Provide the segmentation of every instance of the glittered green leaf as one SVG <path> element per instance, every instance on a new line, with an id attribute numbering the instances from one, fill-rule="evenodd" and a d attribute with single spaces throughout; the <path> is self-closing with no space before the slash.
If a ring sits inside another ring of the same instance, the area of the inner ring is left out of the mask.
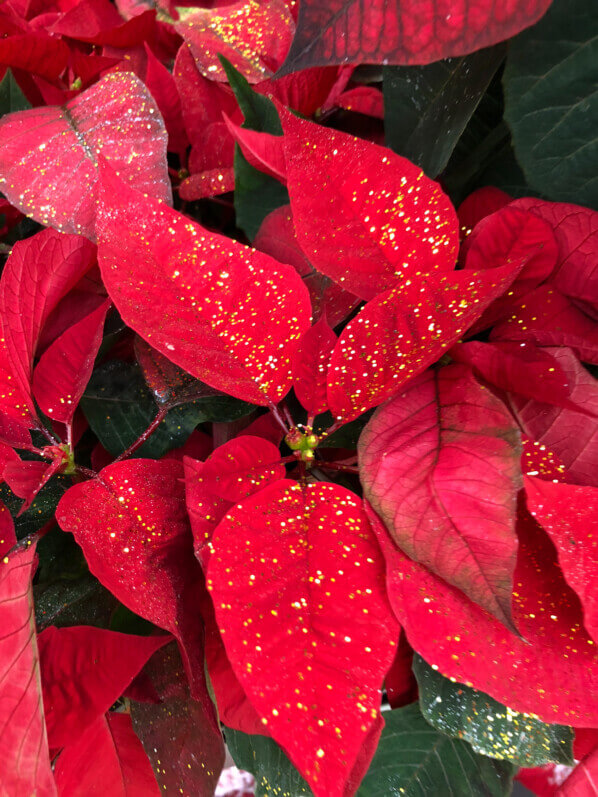
<path id="1" fill-rule="evenodd" d="M 237 767 L 250 772 L 254 775 L 256 782 L 256 797 L 298 797 L 302 795 L 313 795 L 312 790 L 290 761 L 280 746 L 271 738 L 258 735 L 249 735 L 237 730 L 225 728 L 225 737 L 228 748 Z"/>
<path id="2" fill-rule="evenodd" d="M 357 793 L 357 797 L 445 797 L 503 797 L 510 794 L 513 768 L 510 763 L 495 760 L 476 754 L 467 743 L 441 734 L 425 721 L 417 704 L 412 704 L 407 707 L 383 713 L 386 724 L 378 748 L 367 773 Z"/>
<path id="3" fill-rule="evenodd" d="M 573 730 L 568 726 L 547 724 L 532 715 L 523 714 L 512 710 L 484 693 L 445 677 L 435 670 L 416 654 L 413 667 L 419 686 L 420 705 L 424 718 L 443 734 L 467 741 L 476 751 L 492 758 L 505 759 L 521 767 L 538 767 L 550 762 L 568 765 L 573 765 Z"/>
<path id="4" fill-rule="evenodd" d="M 598 17 L 595 0 L 554 0 L 546 15 L 539 23 L 511 41 L 503 81 L 505 89 L 505 116 L 512 131 L 515 152 L 530 185 L 551 199 L 598 207 L 598 107 L 596 89 L 598 78 Z"/>

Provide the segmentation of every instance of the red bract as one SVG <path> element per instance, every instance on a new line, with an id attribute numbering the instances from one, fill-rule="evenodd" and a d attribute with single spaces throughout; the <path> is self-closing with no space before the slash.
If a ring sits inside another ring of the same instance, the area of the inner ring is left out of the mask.
<path id="1" fill-rule="evenodd" d="M 168 150 L 183 156 L 189 143 L 183 121 L 183 116 L 180 98 L 175 80 L 170 71 L 163 65 L 146 44 L 147 66 L 145 81 L 147 87 L 154 98 L 163 117 L 168 134 Z"/>
<path id="2" fill-rule="evenodd" d="M 3 506 L 0 512 L 0 600 L 0 731 L 3 749 L 2 766 L 2 787 L 6 794 L 18 796 L 36 794 L 46 797 L 56 794 L 50 761 L 44 720 L 31 588 L 35 557 L 35 544 L 6 555 L 16 541 L 10 516 Z"/>
<path id="3" fill-rule="evenodd" d="M 166 168 L 166 150 L 167 136 L 163 121 L 151 95 L 139 79 L 129 73 L 120 73 L 107 76 L 63 107 L 41 107 L 5 116 L 0 122 L 0 182 L 3 192 L 14 206 L 38 221 L 64 232 L 84 234 L 92 239 L 95 235 L 97 161 L 99 153 L 116 168 L 124 181 L 166 202 L 171 201 L 171 191 Z"/>
<path id="4" fill-rule="evenodd" d="M 193 532 L 196 556 L 205 569 L 209 560 L 209 545 L 214 530 L 229 509 L 236 503 L 260 490 L 268 484 L 284 478 L 285 470 L 278 448 L 267 440 L 249 435 L 244 435 L 230 441 L 219 447 L 202 463 L 188 457 L 184 458 L 186 493 L 186 503 Z"/>
<path id="5" fill-rule="evenodd" d="M 359 302 L 359 298 L 341 287 L 322 274 L 316 272 L 297 242 L 290 206 L 286 205 L 275 210 L 265 218 L 254 240 L 254 246 L 281 262 L 292 264 L 304 281 L 310 295 L 313 317 L 318 318 L 325 311 L 329 322 L 333 327 L 343 321 Z"/>
<path id="6" fill-rule="evenodd" d="M 359 442 L 360 473 L 365 496 L 385 522 L 395 542 L 406 554 L 461 590 L 472 599 L 511 627 L 511 596 L 517 547 L 515 528 L 516 495 L 521 486 L 519 432 L 506 407 L 476 381 L 470 369 L 461 365 L 452 365 L 436 371 L 428 371 L 409 383 L 407 389 L 380 408 L 364 429 Z"/>
<path id="7" fill-rule="evenodd" d="M 201 573 L 192 553 L 192 538 L 185 509 L 182 465 L 175 461 L 131 460 L 110 465 L 102 470 L 96 479 L 72 486 L 62 498 L 56 510 L 56 517 L 63 530 L 72 532 L 83 551 L 91 571 L 130 609 L 173 634 L 180 644 L 182 654 L 195 694 L 203 695 L 203 661 L 201 645 L 202 629 L 197 609 L 201 584 Z"/>
<path id="8" fill-rule="evenodd" d="M 346 422 L 396 393 L 404 384 L 438 359 L 479 316 L 491 301 L 502 294 L 516 276 L 518 267 L 504 266 L 480 272 L 462 271 L 415 276 L 370 301 L 344 329 L 332 354 L 328 371 L 328 403 L 333 415 Z"/>
<path id="9" fill-rule="evenodd" d="M 75 742 L 89 726 L 112 706 L 155 651 L 173 638 L 166 636 L 142 637 L 118 633 L 88 626 L 78 626 L 66 628 L 49 627 L 39 635 L 38 640 L 48 740 L 51 749 L 66 747 Z"/>
<path id="10" fill-rule="evenodd" d="M 40 408 L 51 419 L 70 424 L 92 372 L 96 356 L 102 341 L 105 316 L 110 306 L 110 301 L 104 303 L 81 321 L 72 326 L 52 343 L 43 354 L 33 374 L 33 393 Z"/>
<path id="11" fill-rule="evenodd" d="M 52 477 L 61 470 L 66 460 L 65 450 L 52 446 L 51 448 L 56 450 L 52 452 L 53 458 L 50 464 L 44 461 L 24 461 L 16 460 L 8 463 L 4 469 L 2 476 L 15 495 L 24 499 L 19 514 L 27 510 L 37 495 Z"/>
<path id="12" fill-rule="evenodd" d="M 591 752 L 576 766 L 574 770 L 558 789 L 556 793 L 556 797 L 596 797 L 598 794 L 598 748 Z"/>
<path id="13" fill-rule="evenodd" d="M 567 585 L 557 565 L 554 548 L 542 530 L 531 517 L 523 514 L 518 525 L 520 544 L 514 582 L 513 616 L 522 636 L 516 635 L 457 590 L 409 559 L 397 549 L 378 518 L 371 518 L 386 559 L 388 591 L 392 606 L 414 649 L 444 675 L 487 693 L 517 711 L 537 714 L 543 721 L 594 727 L 598 724 L 598 660 L 594 643 L 585 632 L 579 599 Z"/>
<path id="14" fill-rule="evenodd" d="M 481 270 L 509 264 L 521 268 L 507 295 L 497 298 L 474 326 L 472 332 L 477 332 L 490 326 L 507 315 L 516 303 L 549 277 L 557 261 L 558 245 L 549 225 L 531 213 L 525 213 L 508 206 L 481 220 L 467 240 L 465 269 Z"/>
<path id="15" fill-rule="evenodd" d="M 0 40 L 0 64 L 24 70 L 49 80 L 55 80 L 61 75 L 67 65 L 69 54 L 68 48 L 64 42 L 44 34 L 34 32 L 14 35 Z"/>
<path id="16" fill-rule="evenodd" d="M 598 488 L 565 484 L 558 484 L 528 476 L 525 479 L 526 501 L 530 512 L 548 533 L 557 550 L 559 562 L 565 578 L 580 598 L 584 611 L 584 624 L 590 635 L 598 643 Z"/>
<path id="17" fill-rule="evenodd" d="M 247 160 L 253 167 L 281 181 L 286 184 L 286 165 L 282 137 L 243 128 L 235 124 L 224 114 L 222 114 L 229 132 L 241 149 Z"/>
<path id="18" fill-rule="evenodd" d="M 587 208 L 565 203 L 546 202 L 538 199 L 527 198 L 515 201 L 513 207 L 527 210 L 547 222 L 552 228 L 558 244 L 558 259 L 551 281 L 560 292 L 580 303 L 581 308 L 598 313 L 598 269 L 596 265 L 595 253 L 598 242 L 598 212 Z"/>
<path id="19" fill-rule="evenodd" d="M 566 297 L 548 283 L 537 288 L 516 305 L 510 315 L 493 329 L 491 335 L 491 340 L 532 341 L 541 346 L 558 346 L 567 347 L 574 350 L 580 359 L 598 365 L 598 326 L 595 320 L 579 309 Z"/>
<path id="20" fill-rule="evenodd" d="M 426 177 L 418 167 L 383 147 L 301 120 L 289 113 L 283 113 L 282 118 L 287 169 L 286 175 L 297 240 L 310 261 L 317 269 L 362 298 L 368 299 L 400 282 L 424 272 L 453 270 L 456 261 L 458 241 L 458 223 L 454 208 L 437 183 Z"/>
<path id="21" fill-rule="evenodd" d="M 0 353 L 0 378 L 3 389 L 0 404 L 2 411 L 29 429 L 39 425 L 31 391 L 32 368 L 34 355 L 43 324 L 59 301 L 79 280 L 91 266 L 95 257 L 94 247 L 81 237 L 62 235 L 52 230 L 45 230 L 32 237 L 15 245 L 0 279 L 0 327 L 2 334 Z"/>
<path id="22" fill-rule="evenodd" d="M 105 284 L 124 320 L 155 348 L 178 365 L 215 388 L 256 404 L 276 402 L 288 392 L 291 382 L 290 362 L 300 335 L 309 326 L 309 304 L 306 290 L 293 269 L 223 236 L 210 232 L 160 203 L 149 199 L 127 187 L 109 169 L 103 171 L 99 221 L 99 259 Z M 146 311 L 147 305 L 155 309 L 151 314 Z"/>
<path id="23" fill-rule="evenodd" d="M 564 373 L 570 389 L 569 402 L 566 407 L 550 403 L 551 395 L 548 391 L 543 401 L 530 400 L 518 395 L 509 395 L 509 403 L 524 432 L 531 438 L 555 453 L 565 466 L 567 479 L 576 483 L 589 485 L 596 484 L 598 469 L 598 425 L 595 420 L 598 415 L 598 386 L 595 380 L 579 362 L 572 351 L 562 348 L 547 350 Z"/>
<path id="24" fill-rule="evenodd" d="M 444 58 L 466 54 L 513 36 L 539 19 L 550 5 L 551 0 L 528 0 L 524 3 L 513 0 L 460 2 L 448 4 L 439 0 L 404 0 L 389 5 L 385 0 L 374 0 L 366 4 L 356 3 L 352 0 L 301 0 L 296 34 L 290 51 L 281 71 L 288 72 L 314 65 L 364 62 L 369 63 L 424 64 Z"/>
<path id="25" fill-rule="evenodd" d="M 468 196 L 459 206 L 457 210 L 460 227 L 461 239 L 466 240 L 480 220 L 494 213 L 512 201 L 512 197 L 504 191 L 490 186 L 478 189 Z"/>
<path id="26" fill-rule="evenodd" d="M 317 795 L 342 795 L 361 748 L 377 720 L 382 680 L 392 661 L 399 630 L 392 619 L 384 591 L 383 564 L 359 498 L 340 486 L 322 483 L 301 486 L 291 481 L 278 481 L 230 510 L 215 532 L 207 580 L 228 655 L 240 681 L 271 735 L 283 746 Z"/>
<path id="27" fill-rule="evenodd" d="M 243 0 L 213 9 L 195 9 L 174 27 L 189 44 L 199 69 L 207 77 L 213 80 L 226 81 L 226 75 L 217 55 L 223 55 L 253 84 L 272 75 L 281 64 L 289 49 L 295 28 L 293 18 L 283 0 Z"/>
<path id="28" fill-rule="evenodd" d="M 295 394 L 305 409 L 313 416 L 323 412 L 327 409 L 327 367 L 332 352 L 337 341 L 337 337 L 327 322 L 325 314 L 310 329 L 305 332 L 295 356 L 293 368 Z"/>
<path id="29" fill-rule="evenodd" d="M 78 740 L 64 749 L 57 761 L 55 768 L 56 783 L 61 797 L 77 797 L 82 794 L 97 797 L 108 794 L 112 797 L 157 797 L 161 794 L 149 761 L 138 738 L 133 729 L 130 714 L 110 713 L 97 719 Z"/>

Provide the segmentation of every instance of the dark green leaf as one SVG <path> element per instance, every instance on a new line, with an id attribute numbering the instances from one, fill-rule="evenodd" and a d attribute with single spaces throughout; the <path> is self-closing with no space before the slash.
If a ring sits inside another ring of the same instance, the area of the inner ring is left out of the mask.
<path id="1" fill-rule="evenodd" d="M 476 751 L 492 758 L 506 759 L 521 767 L 537 767 L 552 762 L 573 766 L 572 746 L 574 735 L 572 729 L 561 725 L 549 725 L 530 715 L 521 714 L 506 707 L 484 693 L 446 678 L 432 668 L 419 656 L 415 654 L 413 668 L 418 682 L 421 711 L 426 720 L 442 733 L 468 741 Z"/>
<path id="2" fill-rule="evenodd" d="M 84 396 L 81 401 L 81 407 L 92 429 L 102 444 L 113 456 L 117 456 L 129 447 L 148 427 L 156 416 L 158 410 L 151 393 L 146 385 L 141 369 L 137 364 L 113 360 L 99 366 L 93 373 Z M 155 432 L 135 453 L 136 457 L 160 458 L 171 449 L 182 446 L 198 423 L 209 421 L 231 421 L 253 412 L 254 406 L 229 396 L 218 395 L 206 397 L 170 410 Z"/>
<path id="3" fill-rule="evenodd" d="M 309 786 L 289 760 L 286 755 L 276 742 L 269 737 L 245 734 L 225 727 L 225 738 L 228 748 L 237 767 L 252 773 L 256 780 L 256 797 L 296 797 L 313 794 Z"/>
<path id="4" fill-rule="evenodd" d="M 446 166 L 453 150 L 505 55 L 505 46 L 503 44 L 475 52 L 465 57 L 448 59 L 423 66 L 405 67 L 384 67 L 384 94 L 386 143 L 397 153 L 416 163 L 431 177 L 436 177 Z"/>
<path id="5" fill-rule="evenodd" d="M 467 743 L 444 736 L 430 726 L 422 716 L 417 703 L 407 707 L 384 713 L 385 725 L 378 748 L 367 773 L 357 793 L 358 797 L 436 797 L 447 795 L 453 797 L 501 797 L 510 794 L 513 768 L 509 762 L 498 761 L 476 754 Z"/>
<path id="6" fill-rule="evenodd" d="M 0 85 L 0 115 L 30 109 L 31 105 L 22 92 L 13 75 L 11 70 L 8 68 Z"/>
<path id="7" fill-rule="evenodd" d="M 272 211 L 289 202 L 287 188 L 273 178 L 261 172 L 250 165 L 236 144 L 234 161 L 235 177 L 235 208 L 238 226 L 253 240 L 264 218 Z M 282 129 L 277 111 L 271 100 L 253 90 L 245 79 L 225 58 L 219 56 L 226 72 L 229 83 L 234 92 L 245 119 L 243 128 L 276 135 L 282 135 Z"/>
<path id="8" fill-rule="evenodd" d="M 551 199 L 598 207 L 598 15 L 595 0 L 555 0 L 539 23 L 510 41 L 506 68 L 503 78 L 505 90 L 505 116 L 512 130 L 515 152 L 530 185 Z"/>
<path id="9" fill-rule="evenodd" d="M 36 622 L 38 632 L 51 625 L 60 627 L 78 625 L 89 625 L 107 628 L 113 612 L 119 605 L 117 600 L 88 572 L 76 581 L 62 580 L 46 585 L 33 585 Z"/>

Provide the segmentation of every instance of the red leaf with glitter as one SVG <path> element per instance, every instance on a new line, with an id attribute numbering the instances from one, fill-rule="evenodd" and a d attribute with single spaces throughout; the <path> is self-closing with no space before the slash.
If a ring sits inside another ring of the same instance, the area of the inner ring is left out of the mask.
<path id="1" fill-rule="evenodd" d="M 565 374 L 571 391 L 569 401 L 579 409 L 569 406 L 562 408 L 551 403 L 551 395 L 547 393 L 543 401 L 531 400 L 515 394 L 509 396 L 509 403 L 523 431 L 531 438 L 555 453 L 564 465 L 567 480 L 586 485 L 596 485 L 598 470 L 598 425 L 595 420 L 598 413 L 598 382 L 579 362 L 573 352 L 565 348 L 547 350 Z"/>
<path id="2" fill-rule="evenodd" d="M 465 260 L 465 269 L 481 270 L 509 264 L 522 267 L 508 294 L 495 300 L 472 329 L 472 333 L 485 329 L 508 314 L 516 303 L 549 277 L 557 261 L 558 245 L 549 225 L 538 217 L 507 206 L 480 221 L 467 241 Z"/>
<path id="3" fill-rule="evenodd" d="M 542 443 L 535 441 L 524 435 L 522 438 L 522 450 L 521 469 L 523 474 L 529 476 L 536 476 L 542 479 L 558 482 L 568 482 L 565 473 L 565 465 L 555 453 Z"/>
<path id="4" fill-rule="evenodd" d="M 348 0 L 301 0 L 296 34 L 292 46 L 281 71 L 285 73 L 316 65 L 352 63 L 425 64 L 445 58 L 464 55 L 508 38 L 537 21 L 549 7 L 551 0 L 529 0 L 523 3 L 512 0 L 475 0 L 471 2 L 447 3 L 436 0 L 402 0 L 389 3 L 384 0 L 374 0 L 366 4 Z"/>
<path id="5" fill-rule="evenodd" d="M 360 86 L 343 92 L 336 101 L 336 105 L 341 108 L 380 119 L 384 119 L 384 100 L 382 90 L 371 86 Z"/>
<path id="6" fill-rule="evenodd" d="M 202 171 L 187 178 L 179 185 L 179 197 L 185 201 L 194 201 L 205 198 L 217 196 L 234 190 L 235 186 L 235 177 L 233 168 L 226 168 L 218 167 L 218 168 Z"/>
<path id="7" fill-rule="evenodd" d="M 297 242 L 293 220 L 289 204 L 272 211 L 264 220 L 253 242 L 255 247 L 281 262 L 291 264 L 303 278 L 310 295 L 314 319 L 319 317 L 325 311 L 329 322 L 332 328 L 343 321 L 359 302 L 358 297 L 342 288 L 327 277 L 315 271 Z"/>
<path id="8" fill-rule="evenodd" d="M 310 261 L 317 269 L 362 298 L 368 299 L 417 273 L 453 270 L 456 261 L 458 242 L 458 222 L 454 208 L 437 183 L 426 177 L 420 168 L 385 148 L 303 120 L 281 110 L 287 171 L 287 181 L 297 240 Z"/>
<path id="9" fill-rule="evenodd" d="M 167 636 L 140 637 L 87 626 L 77 626 L 65 628 L 48 627 L 39 635 L 38 642 L 46 721 L 49 744 L 52 749 L 65 747 L 75 742 L 88 727 L 114 704 L 154 652 L 172 638 Z"/>
<path id="10" fill-rule="evenodd" d="M 148 199 L 124 185 L 111 170 L 104 169 L 102 179 L 102 201 L 100 206 L 98 255 L 105 285 L 124 320 L 155 348 L 179 366 L 216 389 L 257 404 L 276 402 L 288 392 L 291 382 L 290 361 L 300 335 L 309 326 L 309 303 L 306 289 L 293 269 L 230 239 L 207 230 L 161 203 Z M 147 313 L 146 306 L 176 306 L 176 313 Z"/>
<path id="11" fill-rule="evenodd" d="M 95 235 L 97 160 L 99 153 L 121 174 L 121 178 L 138 189 L 165 202 L 171 202 L 171 190 L 167 172 L 166 155 L 167 134 L 157 106 L 143 83 L 131 73 L 110 74 L 62 107 L 40 107 L 7 115 L 0 120 L 0 185 L 3 192 L 13 205 L 39 222 L 65 232 L 83 234 L 92 239 Z"/>
<path id="12" fill-rule="evenodd" d="M 281 182 L 286 184 L 286 165 L 282 137 L 249 129 L 245 129 L 231 121 L 224 113 L 223 115 L 229 132 L 240 147 L 248 162 L 255 168 L 273 177 Z"/>
<path id="13" fill-rule="evenodd" d="M 560 787 L 556 793 L 556 797 L 598 797 L 598 748 L 590 753 L 575 767 L 573 771 Z"/>
<path id="14" fill-rule="evenodd" d="M 570 300 L 549 284 L 544 284 L 530 293 L 515 307 L 510 315 L 491 331 L 491 340 L 522 341 L 529 341 L 541 346 L 558 346 L 572 348 L 581 359 L 598 365 L 598 325 L 595 320 L 576 307 Z"/>
<path id="15" fill-rule="evenodd" d="M 276 482 L 233 508 L 219 525 L 213 539 L 214 548 L 208 572 L 208 582 L 225 646 L 236 674 L 273 738 L 283 746 L 317 794 L 341 795 L 369 731 L 378 722 L 382 680 L 391 663 L 398 633 L 385 596 L 382 561 L 359 498 L 342 487 L 321 482 L 304 486 L 285 480 Z"/>
<path id="16" fill-rule="evenodd" d="M 30 428 L 39 424 L 31 392 L 32 371 L 34 355 L 43 324 L 59 301 L 79 280 L 91 266 L 95 257 L 94 247 L 82 237 L 61 235 L 53 230 L 45 230 L 32 237 L 15 244 L 0 279 L 0 327 L 2 339 L 0 349 L 0 383 L 3 387 L 0 407 L 9 417 Z"/>
<path id="17" fill-rule="evenodd" d="M 2 773 L 2 787 L 6 794 L 14 795 L 37 794 L 50 797 L 56 793 L 50 761 L 43 710 L 31 588 L 31 580 L 35 566 L 35 545 L 19 549 L 7 556 L 8 551 L 16 541 L 9 512 L 2 506 L 0 510 L 0 563 L 0 706 L 0 732 L 3 748 Z"/>
<path id="18" fill-rule="evenodd" d="M 78 740 L 64 749 L 55 765 L 56 783 L 61 797 L 77 797 L 82 794 L 90 796 L 109 795 L 115 797 L 157 797 L 161 794 L 147 756 L 133 729 L 130 715 L 123 713 L 109 713 L 95 720 Z"/>
<path id="19" fill-rule="evenodd" d="M 537 478 L 525 476 L 526 503 L 531 513 L 547 532 L 556 548 L 560 565 L 567 582 L 579 597 L 584 611 L 584 624 L 590 635 L 598 643 L 598 488 L 565 484 L 557 484 Z"/>
<path id="20" fill-rule="evenodd" d="M 188 457 L 184 458 L 186 493 L 186 502 L 194 538 L 195 553 L 205 570 L 209 559 L 209 546 L 214 530 L 229 509 L 236 503 L 253 494 L 272 482 L 284 478 L 286 468 L 280 462 L 281 456 L 277 446 L 265 439 L 249 435 L 243 435 L 220 446 L 202 463 Z"/>
<path id="21" fill-rule="evenodd" d="M 479 272 L 465 271 L 429 274 L 408 280 L 370 301 L 344 329 L 333 352 L 328 369 L 328 400 L 330 409 L 336 417 L 347 422 L 395 393 L 408 381 L 437 360 L 479 316 L 489 303 L 503 293 L 516 276 L 518 267 L 505 266 Z"/>
<path id="22" fill-rule="evenodd" d="M 206 714 L 204 706 L 191 697 L 179 654 L 174 645 L 170 645 L 154 655 L 144 671 L 160 699 L 159 703 L 136 703 L 131 706 L 133 725 L 152 764 L 159 785 L 163 794 L 213 795 L 224 763 L 224 746 L 220 730 L 214 726 L 211 714 Z"/>
<path id="23" fill-rule="evenodd" d="M 73 416 L 89 380 L 102 339 L 105 317 L 111 303 L 106 301 L 82 320 L 71 327 L 53 342 L 43 354 L 33 373 L 33 393 L 40 408 L 49 418 L 68 424 L 72 421 Z"/>
<path id="24" fill-rule="evenodd" d="M 64 494 L 57 507 L 56 518 L 62 529 L 73 533 L 84 554 L 91 572 L 128 608 L 171 633 L 179 641 L 184 662 L 195 693 L 203 694 L 202 624 L 197 612 L 201 573 L 192 551 L 192 537 L 185 508 L 182 464 L 172 460 L 156 461 L 146 459 L 118 462 L 104 468 L 96 479 L 75 485 Z"/>
<path id="25" fill-rule="evenodd" d="M 569 400 L 571 386 L 566 375 L 551 352 L 537 347 L 532 344 L 500 343 L 491 344 L 478 341 L 473 341 L 452 347 L 448 355 L 456 361 L 471 366 L 481 378 L 495 387 L 539 401 L 543 401 L 548 397 L 555 406 L 568 406 L 575 409 L 575 405 Z"/>
<path id="26" fill-rule="evenodd" d="M 467 239 L 479 221 L 496 212 L 512 201 L 512 197 L 508 194 L 500 189 L 491 186 L 478 189 L 468 196 L 457 209 L 460 227 L 461 239 Z"/>
<path id="27" fill-rule="evenodd" d="M 394 709 L 402 707 L 418 699 L 418 687 L 412 667 L 413 661 L 413 650 L 407 641 L 404 632 L 401 628 L 396 654 L 392 664 L 385 678 L 385 687 L 389 704 Z"/>
<path id="28" fill-rule="evenodd" d="M 337 341 L 337 337 L 327 322 L 324 314 L 303 336 L 295 356 L 293 367 L 295 393 L 302 406 L 312 415 L 320 414 L 328 409 L 327 398 L 327 369 L 331 354 Z"/>
<path id="29" fill-rule="evenodd" d="M 388 594 L 395 613 L 413 648 L 444 675 L 483 691 L 519 712 L 535 714 L 545 722 L 594 726 L 598 725 L 598 658 L 594 643 L 585 632 L 579 600 L 566 583 L 556 561 L 555 549 L 543 531 L 529 515 L 523 513 L 518 524 L 519 546 L 513 601 L 513 616 L 522 636 L 514 635 L 501 623 L 467 598 L 459 591 L 411 560 L 397 549 L 379 519 L 372 514 L 372 521 L 386 559 Z"/>
<path id="30" fill-rule="evenodd" d="M 511 596 L 517 548 L 515 514 L 517 493 L 521 486 L 519 430 L 503 403 L 478 383 L 467 366 L 456 364 L 437 370 L 429 370 L 408 384 L 407 389 L 380 408 L 362 432 L 358 447 L 361 479 L 365 496 L 384 521 L 397 545 L 409 556 L 454 586 L 511 628 Z"/>
<path id="31" fill-rule="evenodd" d="M 283 0 L 242 0 L 214 9 L 195 9 L 174 27 L 189 45 L 198 66 L 203 75 L 213 80 L 226 81 L 226 75 L 217 55 L 223 55 L 251 83 L 256 83 L 270 77 L 282 63 L 289 49 L 295 28 L 294 20 Z"/>
<path id="32" fill-rule="evenodd" d="M 552 228 L 558 244 L 558 255 L 557 264 L 550 281 L 560 292 L 579 303 L 581 309 L 598 314 L 598 268 L 596 264 L 595 252 L 598 245 L 598 211 L 572 204 L 547 202 L 538 199 L 526 198 L 513 202 L 513 207 L 523 209 L 546 221 Z"/>
<path id="33" fill-rule="evenodd" d="M 151 10 L 125 21 L 108 0 L 83 0 L 66 12 L 49 29 L 54 35 L 63 36 L 96 45 L 109 45 L 116 48 L 129 48 L 152 39 L 155 27 L 155 12 Z"/>

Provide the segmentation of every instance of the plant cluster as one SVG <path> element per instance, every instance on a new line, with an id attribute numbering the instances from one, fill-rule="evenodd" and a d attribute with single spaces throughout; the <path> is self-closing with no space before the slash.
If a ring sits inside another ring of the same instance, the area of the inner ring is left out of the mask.
<path id="1" fill-rule="evenodd" d="M 596 49 L 598 21 L 590 0 L 457 1 L 245 0 L 177 6 L 168 0 L 8 0 L 0 6 L 0 173 L 3 269 L 0 286 L 0 795 L 212 796 L 225 761 L 225 743 L 237 766 L 254 774 L 256 794 L 327 797 L 508 795 L 516 775 L 539 795 L 593 795 L 598 781 L 598 385 L 598 267 Z"/>

